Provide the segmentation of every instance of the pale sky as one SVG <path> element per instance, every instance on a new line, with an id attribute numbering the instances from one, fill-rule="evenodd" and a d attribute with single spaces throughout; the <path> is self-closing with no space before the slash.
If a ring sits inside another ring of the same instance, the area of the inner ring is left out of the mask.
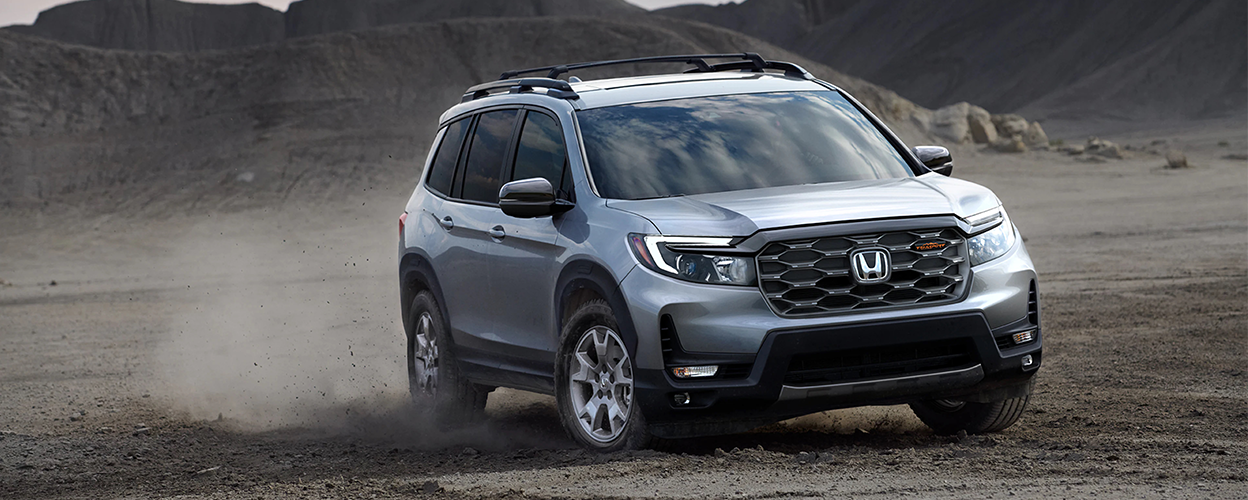
<path id="1" fill-rule="evenodd" d="M 16 24 L 32 24 L 35 20 L 38 13 L 53 6 L 71 2 L 67 0 L 0 0 L 0 26 L 6 26 Z M 647 9 L 651 9 L 691 3 L 716 4 L 727 3 L 727 0 L 625 0 Z M 258 3 L 280 10 L 284 11 L 293 0 L 198 0 L 194 3 L 219 3 L 223 4 Z"/>

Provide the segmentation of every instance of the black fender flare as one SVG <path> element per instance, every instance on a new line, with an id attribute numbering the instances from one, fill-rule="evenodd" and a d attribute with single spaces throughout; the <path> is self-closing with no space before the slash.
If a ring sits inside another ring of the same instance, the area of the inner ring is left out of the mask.
<path id="1" fill-rule="evenodd" d="M 587 289 L 606 300 L 614 315 L 618 325 L 620 334 L 628 350 L 634 357 L 637 350 L 637 335 L 627 302 L 619 285 L 620 281 L 603 265 L 590 259 L 577 259 L 567 263 L 560 273 L 555 288 L 557 295 L 555 312 L 559 320 L 554 334 L 557 346 L 562 341 L 561 337 L 564 319 L 571 311 L 567 311 L 567 306 L 575 293 Z"/>
<path id="2" fill-rule="evenodd" d="M 420 252 L 409 252 L 401 257 L 399 269 L 400 306 L 401 316 L 405 333 L 409 341 L 413 333 L 413 325 L 410 317 L 411 307 L 415 296 L 421 291 L 427 290 L 431 292 L 436 300 L 443 317 L 449 321 L 449 315 L 438 279 L 428 258 Z"/>

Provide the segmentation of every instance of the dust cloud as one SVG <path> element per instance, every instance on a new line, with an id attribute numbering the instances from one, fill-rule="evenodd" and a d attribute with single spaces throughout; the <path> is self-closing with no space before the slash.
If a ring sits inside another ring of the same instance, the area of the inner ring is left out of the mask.
<path id="1" fill-rule="evenodd" d="M 170 323 L 168 334 L 156 347 L 157 385 L 154 392 L 196 420 L 225 419 L 247 430 L 301 428 L 332 432 L 356 432 L 361 425 L 375 426 L 378 420 L 398 420 L 409 411 L 402 330 L 397 310 L 391 269 L 394 258 L 384 254 L 386 233 L 369 242 L 375 228 L 353 224 L 321 231 L 303 231 L 279 226 L 285 215 L 241 214 L 221 216 L 199 224 L 171 247 L 169 266 L 178 277 L 168 293 L 176 295 L 181 308 Z"/>
<path id="2" fill-rule="evenodd" d="M 570 447 L 554 412 L 553 398 L 503 389 L 491 393 L 485 422 L 448 429 L 437 427 L 409 401 L 404 340 L 397 295 L 396 229 L 387 210 L 360 205 L 332 214 L 322 209 L 315 221 L 306 220 L 307 211 L 296 208 L 223 214 L 200 218 L 168 244 L 167 257 L 151 264 L 171 277 L 167 300 L 178 304 L 165 333 L 154 347 L 155 378 L 150 391 L 157 401 L 195 421 L 213 421 L 241 432 L 295 431 L 319 437 L 344 436 L 412 448 L 472 447 L 483 450 Z M 376 203 L 389 209 L 401 203 Z"/>

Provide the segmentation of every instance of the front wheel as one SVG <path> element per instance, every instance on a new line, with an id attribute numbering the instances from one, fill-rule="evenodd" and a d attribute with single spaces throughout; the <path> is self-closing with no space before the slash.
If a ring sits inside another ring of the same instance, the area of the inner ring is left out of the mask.
<path id="1" fill-rule="evenodd" d="M 1029 400 L 1030 395 L 1017 398 L 1013 398 L 987 403 L 979 403 L 954 400 L 934 400 L 912 403 L 911 408 L 918 418 L 939 434 L 953 434 L 963 430 L 970 434 L 998 432 L 1010 427 L 1019 420 Z"/>
<path id="2" fill-rule="evenodd" d="M 610 307 L 603 300 L 589 301 L 579 307 L 564 327 L 556 368 L 556 401 L 560 419 L 568 434 L 584 448 L 601 452 L 646 448 L 653 440 L 647 431 L 645 422 L 634 394 L 634 366 Z"/>

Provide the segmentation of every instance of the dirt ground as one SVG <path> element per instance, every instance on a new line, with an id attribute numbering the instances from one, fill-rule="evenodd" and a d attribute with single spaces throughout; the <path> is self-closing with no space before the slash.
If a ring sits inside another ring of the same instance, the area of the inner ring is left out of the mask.
<path id="1" fill-rule="evenodd" d="M 0 213 L 0 446 L 0 498 L 90 497 L 559 498 L 973 497 L 1248 498 L 1248 220 L 1248 159 L 1247 135 L 1241 124 L 1202 131 L 1141 132 L 1112 139 L 1138 147 L 1183 148 L 1194 168 L 1167 171 L 1163 155 L 1136 151 L 1131 159 L 1094 163 L 1052 151 L 1000 156 L 967 148 L 956 152 L 956 175 L 995 189 L 1021 230 L 1040 272 L 1046 353 L 1034 396 L 1020 423 L 1000 434 L 960 437 L 934 436 L 904 407 L 866 408 L 816 414 L 743 434 L 678 442 L 672 449 L 597 456 L 578 450 L 561 432 L 551 398 L 501 389 L 490 396 L 487 423 L 445 434 L 419 421 L 407 405 L 395 276 L 395 220 L 411 186 L 398 184 L 328 202 L 291 201 L 261 210 L 221 213 L 182 211 L 118 215 L 66 203 Z"/>

